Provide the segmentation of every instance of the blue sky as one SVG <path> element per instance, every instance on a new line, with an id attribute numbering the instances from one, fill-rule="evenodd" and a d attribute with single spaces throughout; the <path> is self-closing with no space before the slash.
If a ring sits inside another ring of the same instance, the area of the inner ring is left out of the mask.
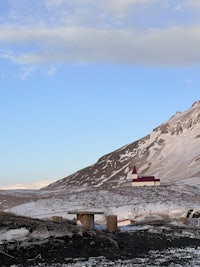
<path id="1" fill-rule="evenodd" d="M 200 98 L 200 0 L 78 0 L 1 0 L 0 17 L 0 118 L 1 125 L 0 142 L 1 151 L 0 172 L 0 186 L 37 181 L 44 179 L 59 179 L 94 163 L 103 155 L 143 137 L 178 111 L 184 111 Z"/>

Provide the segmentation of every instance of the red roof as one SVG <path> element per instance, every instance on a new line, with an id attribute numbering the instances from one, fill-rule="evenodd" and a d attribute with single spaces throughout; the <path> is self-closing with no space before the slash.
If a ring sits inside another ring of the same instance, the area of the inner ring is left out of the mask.
<path id="1" fill-rule="evenodd" d="M 137 171 L 135 165 L 132 172 L 132 174 L 137 174 Z"/>
<path id="2" fill-rule="evenodd" d="M 155 177 L 153 176 L 145 176 L 135 179 L 134 178 L 132 182 L 151 182 L 154 181 L 152 182 L 160 181 L 160 179 L 155 179 Z"/>

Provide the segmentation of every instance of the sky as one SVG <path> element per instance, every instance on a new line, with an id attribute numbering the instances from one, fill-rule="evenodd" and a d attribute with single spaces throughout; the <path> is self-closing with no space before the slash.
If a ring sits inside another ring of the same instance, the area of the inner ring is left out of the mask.
<path id="1" fill-rule="evenodd" d="M 167 120 L 177 112 L 189 109 L 194 102 L 200 99 L 200 0 L 194 0 L 39 0 L 1 0 L 0 13 L 0 121 L 1 125 L 0 140 L 1 159 L 0 164 L 0 186 L 27 183 L 50 179 L 60 179 L 94 163 L 102 156 L 139 139 L 152 132 L 154 128 Z"/>

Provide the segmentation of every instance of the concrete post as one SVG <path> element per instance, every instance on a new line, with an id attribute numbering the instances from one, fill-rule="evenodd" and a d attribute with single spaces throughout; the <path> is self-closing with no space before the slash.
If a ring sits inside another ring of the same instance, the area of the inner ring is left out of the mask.
<path id="1" fill-rule="evenodd" d="M 107 216 L 107 230 L 111 232 L 113 232 L 117 231 L 117 216 L 115 215 L 111 215 Z"/>

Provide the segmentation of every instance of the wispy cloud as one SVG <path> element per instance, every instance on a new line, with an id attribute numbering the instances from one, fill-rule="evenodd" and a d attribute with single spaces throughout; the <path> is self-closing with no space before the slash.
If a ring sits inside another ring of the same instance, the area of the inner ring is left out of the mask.
<path id="1" fill-rule="evenodd" d="M 139 64 L 150 65 L 175 65 L 200 64 L 200 27 L 188 27 L 187 30 L 182 27 L 174 27 L 163 29 L 151 29 L 142 31 L 138 31 L 133 29 L 126 30 L 102 29 L 74 27 L 67 27 L 69 28 L 51 29 L 46 28 L 40 29 L 35 28 L 18 30 L 10 28 L 0 34 L 0 40 L 21 46 L 21 51 L 25 45 L 24 50 L 31 50 L 31 52 L 21 52 L 14 54 L 5 54 L 0 56 L 8 59 L 17 64 L 29 64 L 35 66 L 42 64 L 65 63 L 97 63 L 95 62 L 110 63 Z M 32 50 L 26 48 L 30 46 Z"/>
<path id="2" fill-rule="evenodd" d="M 53 66 L 57 63 L 102 63 L 133 64 L 161 66 L 182 66 L 196 64 L 200 64 L 200 26 L 198 23 L 192 24 L 191 22 L 182 24 L 183 14 L 178 23 L 175 16 L 177 12 L 186 13 L 189 6 L 186 0 L 179 1 L 165 0 L 161 1 L 155 0 L 70 0 L 53 0 L 29 1 L 23 0 L 19 1 L 13 0 L 2 21 L 2 26 L 0 26 L 0 45 L 5 48 L 0 53 L 0 57 L 20 66 L 29 66 L 29 70 L 33 70 L 38 67 L 45 64 Z M 190 2 L 190 16 L 198 2 L 194 0 Z M 55 69 L 48 67 L 50 73 L 54 73 Z M 141 13 L 144 16 L 140 18 Z"/>

